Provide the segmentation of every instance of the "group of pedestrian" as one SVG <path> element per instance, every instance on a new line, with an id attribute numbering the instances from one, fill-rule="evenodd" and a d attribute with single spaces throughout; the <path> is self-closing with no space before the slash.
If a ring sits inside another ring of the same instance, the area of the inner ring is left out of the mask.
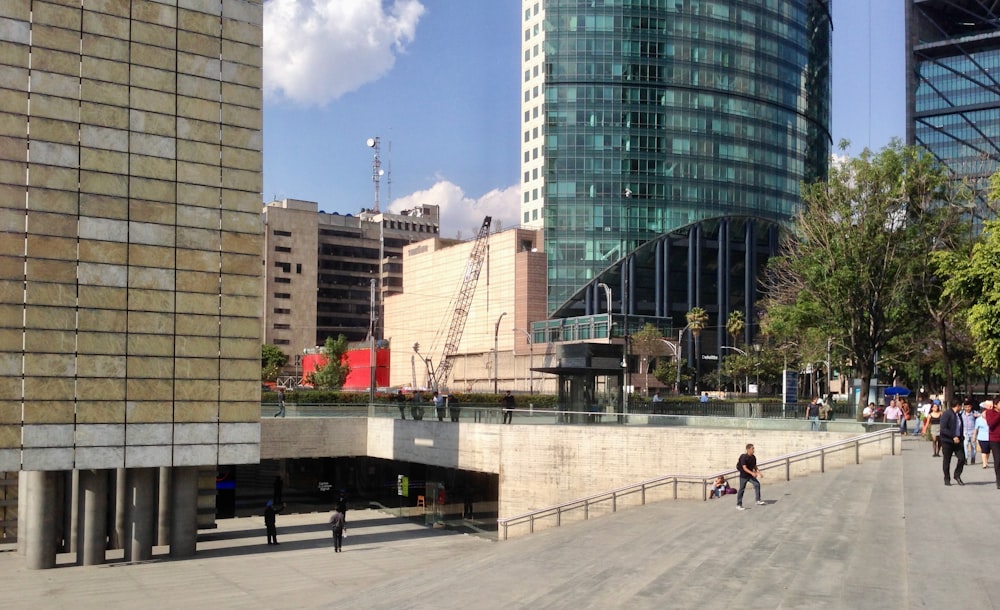
<path id="1" fill-rule="evenodd" d="M 436 391 L 432 395 L 432 402 L 435 414 L 438 420 L 443 422 L 447 416 L 451 422 L 459 422 L 461 411 L 460 401 L 455 395 L 445 396 Z M 401 419 L 406 419 L 407 404 L 409 403 L 411 416 L 413 420 L 423 420 L 424 409 L 420 392 L 415 392 L 409 400 L 401 388 L 397 393 L 395 400 Z M 516 401 L 510 390 L 507 390 L 500 400 L 503 424 L 512 424 Z M 479 409 L 475 412 L 477 422 L 479 419 Z"/>
<path id="2" fill-rule="evenodd" d="M 832 419 L 833 409 L 829 402 L 815 395 L 811 402 L 806 405 L 806 416 L 810 423 L 810 431 L 820 431 L 820 421 L 827 421 Z"/>
<path id="3" fill-rule="evenodd" d="M 335 552 L 341 552 L 343 538 L 346 533 L 346 522 L 347 504 L 345 496 L 341 493 L 328 520 L 332 533 Z M 273 499 L 266 502 L 263 516 L 268 545 L 278 545 L 276 523 L 276 515 L 286 508 L 283 502 L 279 504 Z M 277 477 L 275 483 L 275 494 L 279 493 L 281 477 Z"/>
<path id="4" fill-rule="evenodd" d="M 1000 403 L 989 399 L 979 404 L 980 411 L 976 412 L 970 399 L 963 402 L 955 401 L 950 408 L 942 412 L 939 419 L 939 429 L 936 441 L 941 450 L 933 455 L 941 457 L 945 485 L 951 485 L 952 479 L 960 485 L 964 485 L 961 477 L 966 463 L 975 464 L 977 449 L 983 469 L 987 469 L 990 456 L 993 461 L 994 476 L 997 489 L 1000 489 Z M 951 472 L 950 464 L 953 456 L 957 459 L 955 469 Z"/>

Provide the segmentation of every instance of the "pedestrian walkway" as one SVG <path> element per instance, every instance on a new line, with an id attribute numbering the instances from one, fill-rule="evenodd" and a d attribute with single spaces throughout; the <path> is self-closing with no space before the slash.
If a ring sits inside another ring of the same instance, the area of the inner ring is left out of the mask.
<path id="1" fill-rule="evenodd" d="M 1000 578 L 987 570 L 997 551 L 992 526 L 1000 515 L 1000 496 L 991 471 L 977 465 L 966 467 L 965 486 L 944 487 L 941 463 L 924 440 L 907 438 L 901 454 L 784 483 L 777 471 L 768 473 L 762 484 L 766 504 L 738 513 L 733 496 L 707 502 L 682 501 L 653 504 L 503 542 L 421 526 L 387 512 L 350 510 L 343 554 L 334 554 L 325 513 L 278 515 L 278 547 L 266 546 L 261 516 L 220 521 L 218 530 L 201 535 L 196 558 L 174 561 L 161 557 L 151 562 L 29 571 L 15 552 L 0 553 L 0 571 L 6 582 L 0 593 L 0 607 L 78 607 L 150 605 L 166 608 L 326 608 L 665 608 L 833 608 L 1000 607 Z M 759 458 L 768 460 L 767 447 L 759 446 Z"/>

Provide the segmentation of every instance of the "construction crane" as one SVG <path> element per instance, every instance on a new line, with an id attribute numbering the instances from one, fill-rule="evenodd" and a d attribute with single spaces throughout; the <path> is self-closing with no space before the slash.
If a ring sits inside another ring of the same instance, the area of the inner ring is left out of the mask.
<path id="1" fill-rule="evenodd" d="M 475 239 L 465 272 L 454 301 L 454 307 L 443 351 L 436 367 L 428 369 L 433 383 L 433 387 L 435 391 L 446 384 L 454 363 L 453 357 L 457 352 L 468 316 L 471 303 L 482 267 L 485 260 L 490 227 L 492 220 L 491 216 L 486 216 Z"/>

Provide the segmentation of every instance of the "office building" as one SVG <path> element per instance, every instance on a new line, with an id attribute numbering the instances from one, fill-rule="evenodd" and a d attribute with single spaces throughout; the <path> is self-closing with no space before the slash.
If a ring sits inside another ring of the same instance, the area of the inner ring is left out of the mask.
<path id="1" fill-rule="evenodd" d="M 644 321 L 654 321 L 670 336 L 685 325 L 685 312 L 698 305 L 710 314 L 702 345 L 716 355 L 727 336 L 718 330 L 732 311 L 742 311 L 747 319 L 746 341 L 755 333 L 759 273 L 778 246 L 779 227 L 790 220 L 800 204 L 799 183 L 825 178 L 830 148 L 830 6 L 827 0 L 736 1 L 620 0 L 584 4 L 575 0 L 522 0 L 522 226 L 542 229 L 548 270 L 547 315 L 551 318 L 594 316 L 611 309 L 623 319 L 613 333 L 633 332 Z M 610 287 L 610 305 L 600 284 Z"/>
<path id="2" fill-rule="evenodd" d="M 367 339 L 373 316 L 372 282 L 375 281 L 375 338 L 382 339 L 380 308 L 385 298 L 402 290 L 402 250 L 407 244 L 437 236 L 440 229 L 439 206 L 423 205 L 397 214 L 363 209 L 357 216 L 320 212 L 316 202 L 286 199 L 268 203 L 263 210 L 265 233 L 264 267 L 265 279 L 265 305 L 263 319 L 263 342 L 276 345 L 290 357 L 290 362 L 305 349 L 323 345 L 328 337 L 336 339 L 342 334 L 351 342 Z"/>
<path id="3" fill-rule="evenodd" d="M 906 144 L 922 146 L 958 177 L 968 178 L 978 185 L 981 203 L 987 203 L 987 178 L 997 171 L 1000 154 L 1000 92 L 997 87 L 1000 70 L 1000 24 L 996 7 L 973 0 L 907 0 L 906 5 L 907 76 L 906 89 L 907 132 Z"/>
<path id="4" fill-rule="evenodd" d="M 3 0 L 0 13 L 0 471 L 18 472 L 17 540 L 30 568 L 54 567 L 58 550 L 76 549 L 79 563 L 103 563 L 106 548 L 124 548 L 126 561 L 148 560 L 154 544 L 169 545 L 172 556 L 192 555 L 197 540 L 199 469 L 259 461 L 262 119 L 261 70 L 262 0 L 93 2 L 89 1 Z"/>
<path id="5" fill-rule="evenodd" d="M 455 317 L 465 314 L 463 327 L 455 346 L 454 360 L 447 383 L 440 385 L 443 391 L 493 393 L 494 388 L 522 393 L 556 390 L 554 378 L 535 373 L 531 369 L 549 365 L 553 351 L 551 345 L 539 345 L 530 333 L 531 323 L 545 318 L 545 255 L 539 249 L 540 232 L 535 230 L 509 229 L 488 235 L 487 252 L 475 284 L 471 283 L 472 254 L 477 240 L 462 241 L 434 238 L 411 244 L 403 249 L 403 292 L 386 299 L 386 338 L 392 339 L 390 385 L 433 388 L 432 374 L 441 367 L 446 340 Z M 456 307 L 458 293 L 472 289 L 473 293 L 467 308 Z"/>

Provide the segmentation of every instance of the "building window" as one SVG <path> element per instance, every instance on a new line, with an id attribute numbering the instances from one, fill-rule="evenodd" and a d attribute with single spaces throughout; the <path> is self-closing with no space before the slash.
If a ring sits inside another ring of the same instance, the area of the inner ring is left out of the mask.
<path id="1" fill-rule="evenodd" d="M 291 279 L 286 277 L 275 277 L 274 279 L 275 283 L 280 283 L 289 284 L 291 283 Z"/>
<path id="2" fill-rule="evenodd" d="M 279 314 L 290 314 L 291 310 L 287 308 L 274 308 L 272 313 Z"/>
<path id="3" fill-rule="evenodd" d="M 290 330 L 291 327 L 290 324 L 274 324 L 273 327 L 276 330 Z"/>
<path id="4" fill-rule="evenodd" d="M 292 296 L 288 293 L 274 293 L 274 298 L 279 299 L 290 299 L 291 297 Z"/>
<path id="5" fill-rule="evenodd" d="M 292 249 L 289 247 L 280 246 L 276 246 L 275 249 L 276 252 L 287 253 L 291 253 Z"/>
<path id="6" fill-rule="evenodd" d="M 523 215 L 523 222 L 527 223 L 529 220 L 529 212 L 525 211 Z"/>
<path id="7" fill-rule="evenodd" d="M 291 237 L 292 233 L 288 231 L 274 230 L 272 234 L 276 236 Z"/>
<path id="8" fill-rule="evenodd" d="M 299 262 L 299 264 L 296 264 L 296 272 L 297 274 L 301 274 L 302 270 L 302 266 Z"/>
<path id="9" fill-rule="evenodd" d="M 291 269 L 291 263 L 275 262 L 274 265 L 275 267 L 280 269 L 286 273 L 290 273 Z"/>
<path id="10" fill-rule="evenodd" d="M 279 345 L 289 345 L 290 341 L 286 339 L 275 339 L 272 344 Z"/>

